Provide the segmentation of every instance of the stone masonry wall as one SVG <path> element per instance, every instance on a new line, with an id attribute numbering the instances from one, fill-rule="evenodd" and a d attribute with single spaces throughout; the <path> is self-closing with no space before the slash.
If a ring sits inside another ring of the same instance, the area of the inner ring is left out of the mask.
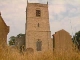
<path id="1" fill-rule="evenodd" d="M 65 52 L 69 51 L 67 52 L 72 51 L 73 47 L 72 38 L 71 40 L 71 35 L 69 33 L 62 29 L 62 30 L 59 31 L 54 34 L 53 37 L 54 41 L 53 39 L 54 45 L 53 43 L 54 47 L 54 51 L 61 52 Z"/>
<path id="2" fill-rule="evenodd" d="M 38 39 L 42 41 L 42 48 L 41 46 L 42 50 L 43 51 L 52 50 L 52 41 L 51 43 L 52 39 L 51 41 L 51 35 L 49 21 L 49 17 L 48 8 L 48 4 L 32 3 L 28 3 L 27 7 L 26 18 L 27 16 L 26 25 L 26 50 L 28 48 L 32 48 L 36 53 L 37 51 L 36 47 L 37 49 L 36 44 L 36 43 L 38 40 Z M 36 10 L 40 10 L 41 12 L 41 16 L 40 17 L 36 17 Z M 38 26 L 39 23 L 39 28 Z"/>
<path id="3" fill-rule="evenodd" d="M 0 44 L 7 44 L 7 35 L 9 32 L 9 26 L 6 25 L 1 15 L 1 12 L 0 15 Z"/>

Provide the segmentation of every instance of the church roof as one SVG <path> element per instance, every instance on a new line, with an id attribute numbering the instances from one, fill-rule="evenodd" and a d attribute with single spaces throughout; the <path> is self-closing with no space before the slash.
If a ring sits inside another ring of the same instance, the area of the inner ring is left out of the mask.
<path id="1" fill-rule="evenodd" d="M 54 33 L 56 34 L 62 31 L 63 31 L 68 34 L 70 35 L 69 32 L 65 31 L 67 30 L 62 29 Z M 53 33 L 52 37 L 54 35 Z"/>
<path id="2" fill-rule="evenodd" d="M 0 24 L 5 24 L 3 25 L 7 26 L 1 15 L 1 11 L 0 14 Z"/>

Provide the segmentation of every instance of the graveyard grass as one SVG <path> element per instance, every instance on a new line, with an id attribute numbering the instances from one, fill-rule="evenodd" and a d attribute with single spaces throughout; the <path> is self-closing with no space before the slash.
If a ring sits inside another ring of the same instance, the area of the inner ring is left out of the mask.
<path id="1" fill-rule="evenodd" d="M 32 54 L 33 53 L 29 54 L 25 53 L 24 54 L 20 53 L 17 49 L 12 49 L 11 47 L 2 45 L 0 43 L 0 60 L 80 60 L 80 54 L 77 50 L 77 52 L 66 52 L 62 54 L 63 53 L 50 52 L 48 51 L 43 53 L 37 54 L 36 53 Z"/>

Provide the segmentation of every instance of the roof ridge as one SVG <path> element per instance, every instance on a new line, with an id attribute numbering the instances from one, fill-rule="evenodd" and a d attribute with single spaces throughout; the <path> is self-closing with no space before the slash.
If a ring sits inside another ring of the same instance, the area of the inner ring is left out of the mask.
<path id="1" fill-rule="evenodd" d="M 7 26 L 4 20 L 1 15 L 1 11 L 0 13 L 0 17 L 3 22 L 5 25 L 6 26 Z"/>

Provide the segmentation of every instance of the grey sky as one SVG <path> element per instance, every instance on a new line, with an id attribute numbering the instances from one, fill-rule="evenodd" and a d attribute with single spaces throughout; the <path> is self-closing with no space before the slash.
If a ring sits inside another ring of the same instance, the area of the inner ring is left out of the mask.
<path id="1" fill-rule="evenodd" d="M 76 32 L 80 30 L 80 0 L 48 0 L 49 4 L 49 14 L 50 26 L 51 34 L 53 34 L 57 31 L 61 29 L 65 29 L 67 31 L 72 35 Z M 20 33 L 25 33 L 25 29 L 26 15 L 25 10 L 26 12 L 27 1 L 25 0 L 0 0 L 0 10 L 2 14 L 2 16 L 7 25 L 10 26 L 10 33 L 8 34 L 8 38 L 11 36 L 15 36 Z M 29 2 L 38 3 L 47 3 L 47 0 L 29 0 Z M 72 30 L 71 28 L 72 25 Z"/>

